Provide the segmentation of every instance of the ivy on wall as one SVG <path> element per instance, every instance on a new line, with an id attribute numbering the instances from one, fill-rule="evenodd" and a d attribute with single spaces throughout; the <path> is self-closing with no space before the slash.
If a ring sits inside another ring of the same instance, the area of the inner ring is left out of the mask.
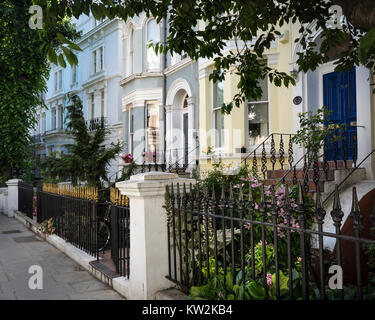
<path id="1" fill-rule="evenodd" d="M 31 0 L 12 1 L 3 0 L 0 4 L 0 83 L 0 183 L 11 177 L 19 176 L 30 170 L 32 146 L 30 132 L 36 123 L 36 108 L 44 103 L 40 98 L 40 94 L 46 91 L 46 82 L 49 76 L 50 65 L 47 59 L 47 49 L 43 45 L 49 38 L 54 39 L 59 32 L 67 38 L 74 41 L 79 35 L 68 21 L 64 21 L 57 24 L 46 33 L 42 34 L 36 30 L 29 28 L 28 22 L 30 18 L 29 9 L 32 4 Z M 64 42 L 54 41 L 53 44 L 56 48 Z"/>

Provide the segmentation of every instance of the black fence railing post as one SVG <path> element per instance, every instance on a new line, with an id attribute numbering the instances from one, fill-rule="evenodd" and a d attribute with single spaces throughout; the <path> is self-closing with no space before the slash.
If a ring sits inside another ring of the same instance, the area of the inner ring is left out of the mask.
<path id="1" fill-rule="evenodd" d="M 336 184 L 335 188 L 335 192 L 334 199 L 333 208 L 331 212 L 331 216 L 335 227 L 335 231 L 336 235 L 340 235 L 340 230 L 342 219 L 344 215 L 343 211 L 341 209 L 340 197 L 339 194 L 338 187 Z M 336 244 L 337 262 L 340 267 L 342 268 L 342 256 L 341 239 L 337 237 Z M 343 298 L 344 300 L 344 291 L 342 288 L 340 294 L 342 300 Z"/>
<path id="2" fill-rule="evenodd" d="M 304 193 L 303 188 L 300 182 L 298 185 L 298 194 L 296 212 L 298 216 L 298 219 L 300 231 L 299 230 L 300 236 L 300 244 L 302 264 L 302 296 L 304 300 L 309 300 L 309 281 L 307 263 L 306 241 L 305 226 L 305 218 L 304 197 Z"/>

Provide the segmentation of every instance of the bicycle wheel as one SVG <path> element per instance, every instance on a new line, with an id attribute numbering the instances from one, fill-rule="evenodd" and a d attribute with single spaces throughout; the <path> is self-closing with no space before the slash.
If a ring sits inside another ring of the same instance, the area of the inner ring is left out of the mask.
<path id="1" fill-rule="evenodd" d="M 98 242 L 98 251 L 103 253 L 110 242 L 110 226 L 108 222 L 101 218 L 99 218 L 98 221 L 98 232 L 97 236 Z"/>

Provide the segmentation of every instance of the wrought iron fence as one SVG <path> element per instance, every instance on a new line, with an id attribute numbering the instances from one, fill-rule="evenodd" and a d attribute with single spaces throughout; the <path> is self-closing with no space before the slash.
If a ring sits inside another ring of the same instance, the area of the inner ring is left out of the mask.
<path id="1" fill-rule="evenodd" d="M 121 276 L 129 278 L 130 272 L 130 218 L 129 199 L 121 194 L 118 189 L 112 188 L 111 191 L 111 204 L 112 202 L 111 211 L 111 256 L 116 268 L 116 272 Z"/>
<path id="2" fill-rule="evenodd" d="M 37 199 L 38 207 L 38 222 L 42 222 L 53 218 L 53 226 L 55 230 L 55 234 L 64 239 L 78 248 L 94 256 L 99 260 L 101 253 L 105 253 L 107 249 L 110 249 L 112 259 L 115 265 L 117 274 L 129 278 L 130 270 L 130 218 L 129 199 L 121 194 L 119 190 L 114 188 L 100 190 L 90 187 L 73 187 L 69 185 L 44 184 L 43 188 L 39 187 Z M 98 202 L 100 197 L 102 202 Z M 103 202 L 103 198 L 108 199 Z"/>
<path id="3" fill-rule="evenodd" d="M 33 198 L 34 196 L 33 185 L 25 182 L 20 181 L 18 184 L 18 210 L 23 213 L 27 215 L 28 217 L 32 219 L 33 217 Z"/>
<path id="4" fill-rule="evenodd" d="M 167 278 L 179 285 L 184 291 L 189 291 L 192 286 L 199 286 L 209 283 L 210 279 L 229 276 L 238 287 L 247 288 L 250 296 L 254 298 L 299 299 L 343 299 L 356 292 L 351 298 L 375 298 L 375 288 L 368 285 L 368 274 L 363 271 L 362 248 L 364 244 L 375 245 L 375 239 L 361 237 L 361 231 L 363 216 L 359 208 L 356 189 L 353 188 L 353 205 L 349 216 L 354 230 L 353 235 L 341 234 L 344 214 L 341 209 L 339 193 L 335 192 L 335 201 L 331 215 L 335 232 L 325 230 L 326 213 L 321 204 L 319 187 L 317 191 L 316 205 L 304 194 L 303 187 L 300 183 L 291 189 L 282 187 L 276 191 L 275 186 L 266 187 L 262 186 L 253 187 L 246 184 L 235 187 L 231 185 L 229 190 L 208 190 L 199 186 L 181 186 L 168 186 L 166 192 L 166 209 L 168 217 L 168 260 L 169 272 Z M 335 265 L 344 268 L 344 273 L 348 272 L 345 262 L 349 259 L 355 260 L 355 270 L 349 270 L 355 273 L 355 284 L 344 283 L 343 289 L 337 290 L 328 287 L 328 267 Z M 348 252 L 343 252 L 342 247 L 345 242 L 354 245 L 354 257 L 348 258 Z M 336 243 L 334 249 L 331 253 L 325 249 L 325 243 L 330 239 Z M 372 223 L 375 224 L 375 211 L 371 215 Z"/>
<path id="5" fill-rule="evenodd" d="M 98 228 L 97 223 L 98 204 L 97 201 L 97 192 L 95 188 L 73 188 L 69 186 L 44 185 L 43 188 L 38 190 L 38 211 L 39 221 L 44 221 L 53 218 L 53 225 L 55 229 L 55 234 L 64 239 L 78 248 L 94 256 L 98 257 L 98 249 L 100 245 L 97 233 Z"/>

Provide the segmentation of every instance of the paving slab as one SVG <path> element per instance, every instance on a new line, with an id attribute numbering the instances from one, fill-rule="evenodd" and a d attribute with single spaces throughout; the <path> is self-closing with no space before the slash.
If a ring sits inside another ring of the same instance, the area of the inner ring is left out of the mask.
<path id="1" fill-rule="evenodd" d="M 0 214 L 0 300 L 114 300 L 118 300 L 123 299 L 120 295 L 109 287 L 98 280 L 63 253 L 45 241 L 36 240 L 34 233 L 30 231 L 22 224 L 15 219 Z M 43 290 L 31 290 L 28 284 L 31 276 L 28 272 L 31 265 L 38 265 L 42 267 L 43 273 Z"/>

